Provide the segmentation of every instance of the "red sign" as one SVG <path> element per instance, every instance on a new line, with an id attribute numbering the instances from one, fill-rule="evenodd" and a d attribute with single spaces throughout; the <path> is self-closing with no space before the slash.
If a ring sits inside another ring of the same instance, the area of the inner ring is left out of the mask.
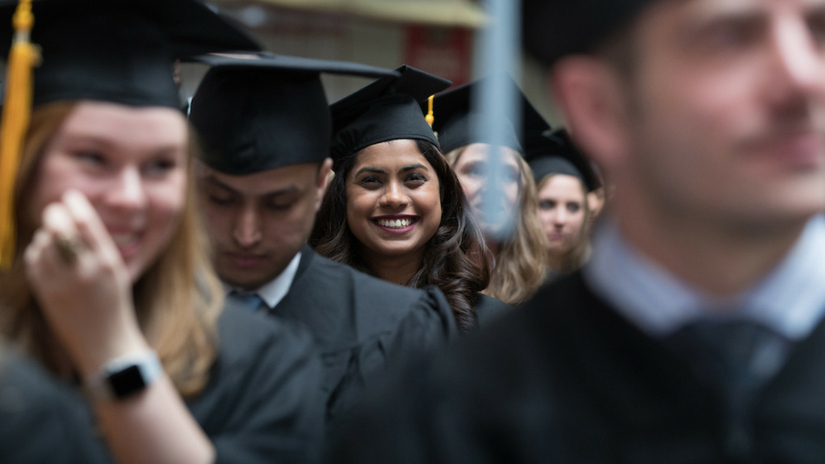
<path id="1" fill-rule="evenodd" d="M 472 30 L 461 28 L 442 28 L 419 26 L 408 26 L 407 31 L 406 58 L 404 63 L 450 80 L 456 85 L 460 85 L 469 81 L 471 77 L 472 43 Z"/>

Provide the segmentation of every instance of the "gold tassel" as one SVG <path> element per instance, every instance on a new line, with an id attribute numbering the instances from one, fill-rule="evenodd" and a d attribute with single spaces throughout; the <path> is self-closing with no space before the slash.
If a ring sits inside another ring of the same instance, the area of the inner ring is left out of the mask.
<path id="1" fill-rule="evenodd" d="M 434 118 L 433 107 L 434 95 L 431 95 L 428 99 L 428 112 L 425 118 L 426 122 L 430 125 L 431 129 L 434 123 Z"/>
<path id="2" fill-rule="evenodd" d="M 0 125 L 0 270 L 8 270 L 12 265 L 15 251 L 16 227 L 14 220 L 14 201 L 15 183 L 24 140 L 30 122 L 33 87 L 32 77 L 33 67 L 38 65 L 40 60 L 39 48 L 30 43 L 30 33 L 34 23 L 31 0 L 20 0 L 12 21 L 15 34 L 8 61 L 5 96 L 2 113 L 2 125 Z"/>
<path id="3" fill-rule="evenodd" d="M 434 95 L 431 95 L 428 99 L 428 112 L 425 118 L 426 121 L 429 125 L 431 129 L 434 122 L 434 113 L 433 109 Z M 439 138 L 438 132 L 432 131 L 436 138 Z"/>

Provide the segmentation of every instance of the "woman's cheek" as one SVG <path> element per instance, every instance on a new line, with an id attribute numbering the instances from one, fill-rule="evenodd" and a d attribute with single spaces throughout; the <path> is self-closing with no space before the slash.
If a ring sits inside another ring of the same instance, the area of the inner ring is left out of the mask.
<path id="1" fill-rule="evenodd" d="M 519 187 L 517 183 L 512 183 L 507 185 L 506 191 L 506 195 L 509 202 L 509 205 L 513 207 L 517 206 L 519 199 Z"/>

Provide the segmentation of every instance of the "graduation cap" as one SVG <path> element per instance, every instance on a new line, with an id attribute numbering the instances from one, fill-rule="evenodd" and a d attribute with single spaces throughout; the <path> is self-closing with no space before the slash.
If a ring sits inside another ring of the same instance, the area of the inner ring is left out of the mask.
<path id="1" fill-rule="evenodd" d="M 522 7 L 522 20 L 523 42 L 526 49 L 546 64 L 552 64 L 564 55 L 590 52 L 602 40 L 632 20 L 637 13 L 655 0 L 524 0 Z"/>
<path id="2" fill-rule="evenodd" d="M 400 74 L 391 70 L 348 62 L 321 60 L 277 55 L 267 52 L 236 55 L 206 55 L 196 59 L 212 66 L 192 99 L 190 120 L 206 144 L 201 160 L 214 169 L 232 175 L 244 175 L 291 165 L 320 162 L 330 156 L 331 120 L 329 107 L 320 78 L 320 73 L 342 74 L 355 76 L 397 78 Z"/>
<path id="3" fill-rule="evenodd" d="M 482 80 L 478 80 L 458 87 L 438 95 L 434 98 L 433 109 L 435 120 L 433 127 L 438 134 L 442 149 L 445 153 L 464 146 L 483 141 L 481 135 L 476 132 L 480 115 L 474 112 L 473 98 L 478 98 Z M 508 129 L 503 145 L 523 153 L 525 142 L 524 134 L 538 134 L 550 129 L 549 125 L 528 100 L 515 83 L 510 78 L 511 90 L 520 101 L 521 107 L 521 123 L 524 128 L 523 132 L 517 131 L 512 121 L 503 120 L 499 123 L 506 125 Z"/>
<path id="4" fill-rule="evenodd" d="M 8 75 L 0 139 L 0 269 L 9 269 L 16 247 L 13 197 L 15 180 L 32 107 L 56 101 L 96 100 L 135 106 L 156 106 L 179 108 L 178 92 L 173 77 L 173 64 L 175 59 L 197 54 L 231 49 L 260 50 L 258 44 L 205 4 L 196 0 L 0 0 L 0 48 L 9 50 Z"/>
<path id="5" fill-rule="evenodd" d="M 420 104 L 429 97 L 451 86 L 450 81 L 406 65 L 395 68 L 401 77 L 389 77 L 381 78 L 333 104 L 331 108 L 333 120 L 333 139 L 331 152 L 336 169 L 344 159 L 371 145 L 392 140 L 407 139 L 427 141 L 439 147 L 439 143 L 422 110 Z"/>
<path id="6" fill-rule="evenodd" d="M 575 177 L 582 181 L 588 192 L 595 190 L 601 186 L 599 179 L 590 163 L 569 137 L 568 132 L 564 129 L 560 129 L 554 132 L 529 137 L 525 157 L 533 172 L 534 179 L 537 185 L 547 176 L 551 174 L 563 174 Z"/>
<path id="7" fill-rule="evenodd" d="M 260 45 L 203 2 L 195 0 L 40 0 L 31 2 L 36 21 L 31 33 L 31 41 L 41 47 L 42 64 L 34 70 L 34 106 L 54 101 L 75 100 L 98 100 L 136 106 L 180 107 L 178 92 L 173 79 L 173 64 L 176 59 L 210 52 L 228 50 L 260 50 Z M 0 0 L 0 36 L 3 50 L 8 50 L 13 35 L 11 16 L 17 4 L 17 0 Z"/>

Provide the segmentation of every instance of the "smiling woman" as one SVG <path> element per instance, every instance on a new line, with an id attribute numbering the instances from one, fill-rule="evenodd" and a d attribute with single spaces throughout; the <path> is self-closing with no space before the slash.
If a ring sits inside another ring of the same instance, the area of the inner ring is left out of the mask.
<path id="1" fill-rule="evenodd" d="M 401 67 L 402 77 L 377 81 L 332 106 L 336 132 L 333 145 L 334 170 L 336 174 L 326 192 L 310 242 L 321 254 L 393 283 L 418 288 L 433 284 L 443 291 L 451 306 L 459 328 L 466 332 L 484 323 L 506 309 L 504 303 L 479 294 L 489 282 L 488 254 L 479 229 L 470 217 L 469 208 L 457 178 L 438 148 L 438 143 L 417 102 L 446 87 L 448 82 L 409 67 Z"/>
<path id="2" fill-rule="evenodd" d="M 365 260 L 373 263 L 373 268 L 381 270 L 383 279 L 403 284 L 407 281 L 405 268 L 415 269 L 417 263 L 422 261 L 426 243 L 435 233 L 441 221 L 440 184 L 435 170 L 412 140 L 396 140 L 381 143 L 367 147 L 358 155 L 346 182 L 347 210 L 347 221 L 354 236 L 362 245 Z M 392 274 L 399 274 L 396 279 Z"/>
<path id="3" fill-rule="evenodd" d="M 261 462 L 272 459 L 305 462 L 323 421 L 311 387 L 320 381 L 320 368 L 308 334 L 223 307 L 222 288 L 210 266 L 207 246 L 197 216 L 190 167 L 197 147 L 179 105 L 171 64 L 182 55 L 219 49 L 256 48 L 256 44 L 199 1 L 133 0 L 118 1 L 70 0 L 33 3 L 38 26 L 31 36 L 49 56 L 36 71 L 31 123 L 23 141 L 20 168 L 9 176 L 15 178 L 14 217 L 17 239 L 10 271 L 0 274 L 0 299 L 3 336 L 58 377 L 84 391 L 95 414 L 96 427 L 89 426 L 84 438 L 98 447 L 97 427 L 112 455 L 119 463 Z M 0 24 L 10 23 L 11 9 L 0 5 Z"/>

